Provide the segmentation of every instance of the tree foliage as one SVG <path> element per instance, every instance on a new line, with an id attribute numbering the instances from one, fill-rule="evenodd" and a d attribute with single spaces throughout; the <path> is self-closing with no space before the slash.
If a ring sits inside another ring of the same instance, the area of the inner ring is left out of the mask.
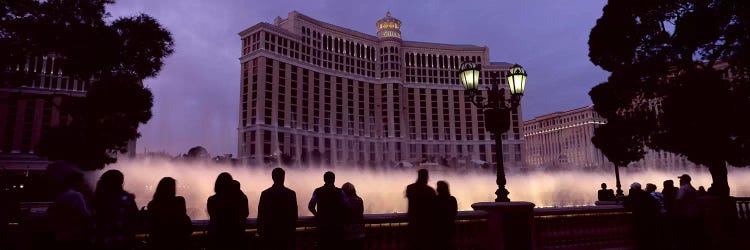
<path id="1" fill-rule="evenodd" d="M 608 120 L 607 124 L 596 129 L 594 143 L 604 151 L 618 152 L 607 155 L 638 153 L 637 148 L 644 146 L 657 150 L 669 151 L 686 157 L 691 161 L 708 167 L 712 174 L 714 190 L 722 194 L 728 194 L 726 163 L 736 166 L 747 166 L 750 162 L 750 119 L 745 118 L 750 111 L 750 80 L 748 68 L 750 64 L 750 1 L 722 0 L 609 0 L 595 26 L 591 31 L 589 41 L 589 55 L 592 62 L 611 73 L 608 81 L 593 88 L 590 95 L 598 113 Z M 637 160 L 637 157 L 615 157 L 616 159 Z"/>
<path id="2" fill-rule="evenodd" d="M 190 148 L 186 154 L 183 157 L 187 159 L 193 159 L 191 160 L 200 159 L 205 160 L 210 158 L 210 154 L 208 152 L 204 147 L 200 146 L 197 146 Z"/>
<path id="3" fill-rule="evenodd" d="M 152 93 L 141 85 L 143 79 L 156 76 L 163 65 L 164 58 L 172 53 L 174 44 L 170 33 L 153 18 L 145 14 L 108 21 L 109 15 L 106 11 L 106 5 L 114 3 L 114 0 L 16 0 L 12 1 L 0 1 L 0 9 L 4 10 L 0 18 L 0 69 L 7 87 L 19 87 L 36 75 L 29 72 L 9 70 L 33 58 L 52 54 L 56 55 L 55 67 L 61 69 L 64 75 L 90 84 L 86 97 L 81 99 L 67 97 L 58 108 L 65 114 L 72 116 L 72 122 L 52 129 L 45 135 L 39 147 L 40 153 L 52 159 L 66 160 L 80 164 L 83 169 L 97 169 L 115 161 L 114 152 L 125 152 L 128 141 L 138 137 L 137 129 L 139 124 L 145 124 L 151 117 Z"/>

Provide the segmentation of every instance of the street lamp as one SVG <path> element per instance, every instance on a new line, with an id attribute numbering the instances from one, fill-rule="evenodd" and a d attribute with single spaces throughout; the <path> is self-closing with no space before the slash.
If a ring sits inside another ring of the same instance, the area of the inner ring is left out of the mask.
<path id="1" fill-rule="evenodd" d="M 491 87 L 487 92 L 487 98 L 483 97 L 479 88 L 481 69 L 481 65 L 473 62 L 464 62 L 461 66 L 458 73 L 461 81 L 464 86 L 467 97 L 477 108 L 483 111 L 485 122 L 485 129 L 491 132 L 495 136 L 496 154 L 497 174 L 496 183 L 499 187 L 495 193 L 497 195 L 496 202 L 509 202 L 508 191 L 505 187 L 506 183 L 503 160 L 501 135 L 510 129 L 510 112 L 517 109 L 524 91 L 527 75 L 524 69 L 518 64 L 513 65 L 509 70 L 507 75 L 507 79 L 511 95 L 509 100 L 507 100 L 504 93 L 504 89 L 499 87 L 500 83 L 500 76 L 499 72 L 490 72 L 491 80 Z"/>

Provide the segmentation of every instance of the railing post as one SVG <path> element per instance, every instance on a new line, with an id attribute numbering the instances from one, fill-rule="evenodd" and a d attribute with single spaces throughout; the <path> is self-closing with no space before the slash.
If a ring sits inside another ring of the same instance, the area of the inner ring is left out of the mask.
<path id="1" fill-rule="evenodd" d="M 493 250 L 535 250 L 535 245 L 533 223 L 533 210 L 535 204 L 528 202 L 482 202 L 472 204 L 473 210 L 481 210 L 487 212 L 488 233 L 486 238 L 488 249 Z"/>

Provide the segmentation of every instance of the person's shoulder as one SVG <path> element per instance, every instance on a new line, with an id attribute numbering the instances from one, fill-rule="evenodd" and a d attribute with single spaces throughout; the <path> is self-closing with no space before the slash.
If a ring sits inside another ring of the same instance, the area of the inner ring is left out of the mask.
<path id="1" fill-rule="evenodd" d="M 287 187 L 283 187 L 282 191 L 283 189 L 283 193 L 284 192 L 288 194 L 296 195 L 296 192 L 293 190 Z"/>
<path id="2" fill-rule="evenodd" d="M 262 191 L 261 190 L 261 195 L 266 195 L 272 192 L 273 192 L 273 187 L 270 187 L 266 189 Z"/>
<path id="3" fill-rule="evenodd" d="M 135 200 L 135 195 L 131 193 L 127 192 L 123 192 L 123 195 L 122 193 L 121 198 L 122 200 L 133 201 Z"/>
<path id="4" fill-rule="evenodd" d="M 72 199 L 80 197 L 84 197 L 83 196 L 80 192 L 70 189 L 65 191 L 58 196 L 59 197 L 63 199 Z"/>
<path id="5" fill-rule="evenodd" d="M 347 196 L 347 199 L 351 200 L 349 201 L 359 202 L 361 203 L 363 201 L 361 197 L 354 195 L 356 196 Z"/>

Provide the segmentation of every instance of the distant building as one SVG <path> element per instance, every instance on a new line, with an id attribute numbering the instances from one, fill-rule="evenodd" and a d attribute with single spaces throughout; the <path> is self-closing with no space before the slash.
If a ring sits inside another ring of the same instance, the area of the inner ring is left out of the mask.
<path id="1" fill-rule="evenodd" d="M 37 156 L 35 150 L 45 133 L 52 127 L 72 122 L 72 117 L 62 112 L 63 98 L 84 98 L 91 82 L 76 80 L 64 75 L 60 66 L 59 56 L 52 53 L 46 56 L 30 58 L 22 65 L 10 68 L 0 69 L 0 167 L 7 166 L 18 166 L 22 165 L 40 167 L 46 167 L 48 162 L 44 159 Z M 33 76 L 26 82 L 14 82 L 8 75 L 16 72 L 23 72 Z M 128 151 L 125 155 L 132 155 L 135 151 L 135 140 L 128 142 Z"/>
<path id="2" fill-rule="evenodd" d="M 530 167 L 565 168 L 598 168 L 608 164 L 608 161 L 600 151 L 594 147 L 591 138 L 594 134 L 594 130 L 598 125 L 605 124 L 606 120 L 602 118 L 593 110 L 593 106 L 588 106 L 571 110 L 552 113 L 536 117 L 523 123 L 523 131 L 525 143 L 525 163 Z"/>
<path id="3" fill-rule="evenodd" d="M 483 81 L 487 81 L 489 72 L 499 72 L 504 77 L 511 64 L 491 62 L 488 48 L 479 46 L 442 44 L 402 40 L 401 21 L 388 14 L 376 22 L 377 34 L 374 36 L 320 21 L 292 11 L 286 19 L 276 18 L 273 24 L 259 23 L 240 32 L 242 45 L 238 145 L 239 160 L 248 163 L 259 163 L 271 158 L 290 157 L 297 163 L 320 161 L 327 164 L 343 164 L 381 166 L 394 166 L 402 162 L 434 162 L 446 165 L 458 165 L 496 161 L 493 137 L 484 128 L 484 116 L 467 100 L 456 73 L 461 62 L 473 61 L 482 64 Z M 503 158 L 508 166 L 519 166 L 522 162 L 522 156 L 519 118 L 521 113 L 520 107 L 518 113 L 511 114 L 511 129 L 503 138 Z"/>
<path id="4" fill-rule="evenodd" d="M 523 129 L 525 157 L 524 161 L 528 167 L 550 169 L 607 169 L 614 166 L 593 144 L 590 139 L 594 136 L 594 128 L 606 123 L 606 119 L 599 116 L 592 106 L 587 106 L 566 111 L 556 112 L 536 117 L 523 123 Z M 677 169 L 697 166 L 676 154 L 663 151 L 647 150 L 647 153 L 642 160 L 628 165 L 635 168 L 643 167 L 657 169 Z"/>

